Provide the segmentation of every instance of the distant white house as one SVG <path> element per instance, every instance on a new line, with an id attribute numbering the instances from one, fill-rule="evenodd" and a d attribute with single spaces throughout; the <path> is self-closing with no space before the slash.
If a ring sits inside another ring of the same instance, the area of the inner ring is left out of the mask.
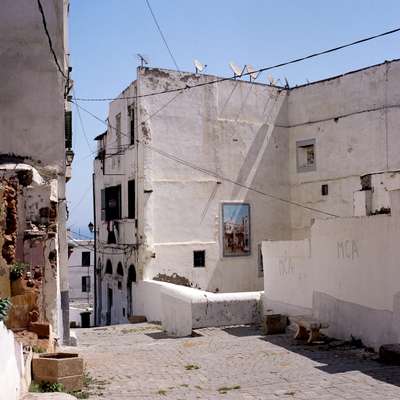
<path id="1" fill-rule="evenodd" d="M 78 327 L 82 325 L 81 314 L 83 312 L 90 311 L 90 327 L 94 324 L 93 312 L 94 298 L 93 279 L 94 257 L 93 240 L 75 240 L 70 242 L 70 248 L 72 248 L 72 253 L 69 259 L 69 274 L 70 296 L 70 323 L 72 327 L 76 326 Z"/>

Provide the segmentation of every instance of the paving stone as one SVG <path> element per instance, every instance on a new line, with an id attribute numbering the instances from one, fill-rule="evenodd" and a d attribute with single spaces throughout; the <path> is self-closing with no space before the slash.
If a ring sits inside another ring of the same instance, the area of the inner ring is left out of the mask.
<path id="1" fill-rule="evenodd" d="M 291 335 L 263 336 L 260 331 L 252 327 L 208 328 L 196 330 L 197 336 L 188 338 L 168 338 L 157 325 L 145 324 L 124 325 L 76 330 L 80 345 L 72 349 L 83 357 L 93 381 L 90 386 L 90 399 L 124 400 L 129 399 L 212 399 L 313 400 L 400 399 L 400 368 L 379 364 L 373 356 L 361 349 L 334 348 L 318 345 L 309 346 L 294 343 Z"/>

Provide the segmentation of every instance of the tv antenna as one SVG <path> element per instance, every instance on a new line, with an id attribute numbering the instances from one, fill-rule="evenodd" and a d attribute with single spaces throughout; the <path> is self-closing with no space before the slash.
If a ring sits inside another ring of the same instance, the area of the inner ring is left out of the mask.
<path id="1" fill-rule="evenodd" d="M 243 73 L 246 67 L 245 67 L 242 69 L 238 66 L 232 62 L 230 62 L 229 65 L 230 69 L 232 70 L 234 74 L 234 78 L 236 79 L 238 77 L 242 76 Z"/>
<path id="2" fill-rule="evenodd" d="M 244 67 L 246 68 L 249 75 L 250 81 L 254 81 L 258 78 L 259 74 L 259 72 L 256 72 L 252 65 L 248 64 Z"/>
<path id="3" fill-rule="evenodd" d="M 290 87 L 288 79 L 286 77 L 284 78 L 285 82 L 285 88 L 289 89 Z"/>
<path id="4" fill-rule="evenodd" d="M 201 73 L 207 66 L 206 64 L 202 64 L 201 62 L 196 59 L 194 59 L 193 62 L 195 67 L 196 73 L 197 75 L 200 71 Z"/>
<path id="5" fill-rule="evenodd" d="M 139 63 L 140 61 L 141 67 L 142 69 L 144 66 L 149 64 L 149 60 L 148 56 L 138 53 L 137 52 L 137 56 Z"/>

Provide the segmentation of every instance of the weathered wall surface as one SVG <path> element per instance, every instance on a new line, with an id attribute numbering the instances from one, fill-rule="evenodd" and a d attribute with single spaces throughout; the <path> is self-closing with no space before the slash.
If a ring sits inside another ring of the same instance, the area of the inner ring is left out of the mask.
<path id="1" fill-rule="evenodd" d="M 2 57 L 0 72 L 0 78 L 2 83 L 0 103 L 0 124 L 2 131 L 1 154 L 13 154 L 31 159 L 35 163 L 39 162 L 43 166 L 49 165 L 56 166 L 62 172 L 65 168 L 64 109 L 63 89 L 64 83 L 52 59 L 49 51 L 48 42 L 43 29 L 42 22 L 37 3 L 27 0 L 16 2 L 12 0 L 3 0 L 2 5 L 2 11 L 0 15 L 0 53 Z M 63 1 L 57 0 L 43 2 L 48 28 L 53 40 L 53 45 L 59 60 L 64 61 L 63 27 L 64 9 Z"/>
<path id="2" fill-rule="evenodd" d="M 398 149 L 400 145 L 398 133 L 400 122 L 400 62 L 392 62 L 350 73 L 339 77 L 293 89 L 288 92 L 288 103 L 287 126 L 289 130 L 289 161 L 291 193 L 291 200 L 344 217 L 353 216 L 353 192 L 360 190 L 360 176 L 366 174 L 387 170 L 395 170 L 400 168 L 400 159 Z M 316 170 L 307 172 L 297 172 L 296 155 L 296 142 L 304 139 L 316 139 Z M 296 207 L 291 207 L 294 238 L 303 238 L 307 236 L 311 218 L 325 218 L 322 214 L 309 212 Z M 326 196 L 321 196 L 321 184 L 328 184 L 330 193 Z"/>
<path id="3" fill-rule="evenodd" d="M 317 220 L 311 228 L 311 238 L 300 241 L 286 242 L 263 242 L 263 251 L 265 274 L 265 307 L 291 314 L 312 313 L 321 320 L 330 324 L 328 332 L 333 337 L 343 338 L 358 337 L 365 343 L 375 348 L 384 343 L 398 342 L 400 338 L 400 292 L 398 282 L 400 275 L 398 264 L 400 253 L 398 242 L 400 231 L 400 220 L 398 212 L 395 216 L 379 215 L 369 217 L 334 219 L 327 221 Z"/>
<path id="4" fill-rule="evenodd" d="M 256 290 L 262 288 L 262 280 L 259 276 L 257 264 L 257 244 L 264 239 L 282 239 L 290 237 L 287 205 L 261 196 L 217 177 L 210 176 L 159 154 L 154 148 L 189 162 L 193 165 L 213 172 L 221 176 L 284 198 L 289 198 L 287 158 L 288 136 L 285 128 L 274 128 L 274 122 L 284 121 L 286 108 L 285 93 L 268 86 L 239 81 L 229 81 L 177 94 L 140 98 L 141 137 L 149 146 L 143 146 L 143 158 L 144 188 L 148 193 L 141 211 L 144 219 L 141 234 L 145 243 L 141 258 L 145 279 L 151 279 L 161 274 L 170 276 L 175 273 L 187 279 L 193 286 L 206 290 L 222 292 Z M 229 201 L 248 202 L 251 208 L 251 255 L 246 257 L 222 257 L 221 234 L 221 203 Z M 143 69 L 139 71 L 138 82 L 140 94 L 211 80 L 216 77 L 189 74 L 155 69 Z M 193 268 L 193 250 L 206 250 L 206 268 Z"/>

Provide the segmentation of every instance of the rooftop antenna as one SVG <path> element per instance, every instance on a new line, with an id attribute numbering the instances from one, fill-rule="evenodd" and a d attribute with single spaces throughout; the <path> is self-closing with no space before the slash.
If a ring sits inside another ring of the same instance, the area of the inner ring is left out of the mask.
<path id="1" fill-rule="evenodd" d="M 289 83 L 287 78 L 286 77 L 284 78 L 285 82 L 285 88 L 289 89 L 290 87 Z"/>
<path id="2" fill-rule="evenodd" d="M 206 64 L 202 64 L 201 62 L 196 59 L 194 59 L 193 62 L 195 67 L 196 73 L 197 75 L 200 71 L 201 73 L 207 66 Z"/>
<path id="3" fill-rule="evenodd" d="M 230 62 L 229 65 L 230 69 L 232 70 L 234 74 L 234 78 L 241 77 L 246 67 L 246 66 L 242 69 L 238 66 L 232 62 Z"/>
<path id="4" fill-rule="evenodd" d="M 246 68 L 249 75 L 250 81 L 255 81 L 258 77 L 260 73 L 261 72 L 256 72 L 252 65 L 248 64 L 244 67 Z"/>
<path id="5" fill-rule="evenodd" d="M 141 65 L 141 68 L 145 67 L 144 66 L 149 64 L 149 60 L 148 56 L 138 53 L 137 52 L 137 57 Z"/>

